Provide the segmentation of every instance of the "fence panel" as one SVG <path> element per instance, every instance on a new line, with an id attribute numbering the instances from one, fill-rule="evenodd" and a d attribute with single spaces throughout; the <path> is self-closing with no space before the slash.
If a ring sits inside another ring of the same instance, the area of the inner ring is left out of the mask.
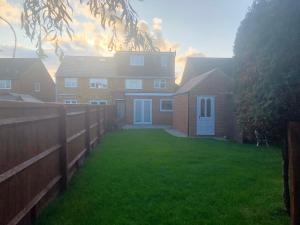
<path id="1" fill-rule="evenodd" d="M 300 223 L 300 122 L 293 122 L 289 123 L 288 139 L 289 147 L 289 172 L 290 182 L 291 214 L 291 224 L 294 225 L 299 225 Z"/>
<path id="2" fill-rule="evenodd" d="M 113 127 L 114 117 L 114 106 L 63 105 L 59 104 L 13 102 L 0 102 L 0 217 L 0 224 L 2 225 L 29 222 L 35 217 L 37 210 L 46 202 L 51 192 L 56 193 L 67 188 L 67 183 L 79 162 L 84 158 L 89 149 L 93 147 L 105 132 L 107 127 Z"/>

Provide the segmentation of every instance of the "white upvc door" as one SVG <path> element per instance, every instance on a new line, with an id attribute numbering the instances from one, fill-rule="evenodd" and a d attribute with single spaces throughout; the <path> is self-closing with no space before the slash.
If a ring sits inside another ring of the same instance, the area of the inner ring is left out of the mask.
<path id="1" fill-rule="evenodd" d="M 152 100 L 150 99 L 134 99 L 134 120 L 134 124 L 152 124 Z"/>
<path id="2" fill-rule="evenodd" d="M 213 96 L 198 96 L 197 99 L 197 135 L 215 135 L 215 97 Z"/>

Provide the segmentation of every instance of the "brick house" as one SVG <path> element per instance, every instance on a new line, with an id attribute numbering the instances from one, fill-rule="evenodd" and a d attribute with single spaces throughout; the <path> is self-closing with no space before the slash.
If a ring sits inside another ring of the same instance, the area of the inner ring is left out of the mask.
<path id="1" fill-rule="evenodd" d="M 172 124 L 173 101 L 172 96 L 175 89 L 175 52 L 137 52 L 119 51 L 112 57 L 69 56 L 64 58 L 56 73 L 57 95 L 57 101 L 69 104 L 85 103 L 96 104 L 116 104 L 119 117 L 125 119 L 127 124 Z"/>
<path id="2" fill-rule="evenodd" d="M 0 58 L 0 99 L 5 100 L 37 101 L 51 102 L 55 102 L 55 84 L 41 60 L 37 58 Z"/>
<path id="3" fill-rule="evenodd" d="M 226 137 L 233 138 L 233 110 L 232 87 L 232 80 L 219 69 L 214 69 L 191 79 L 181 86 L 174 96 L 174 102 L 173 125 L 174 128 L 190 136 L 209 136 Z"/>

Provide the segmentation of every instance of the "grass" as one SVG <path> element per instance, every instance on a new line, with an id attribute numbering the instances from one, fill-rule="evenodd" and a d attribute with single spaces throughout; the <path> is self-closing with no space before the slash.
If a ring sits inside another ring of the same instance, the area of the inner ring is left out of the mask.
<path id="1" fill-rule="evenodd" d="M 98 149 L 92 153 L 83 166 L 76 174 L 72 180 L 67 192 L 60 196 L 47 207 L 38 218 L 36 225 L 156 225 L 160 224 L 171 225 L 284 225 L 289 223 L 288 218 L 282 210 L 283 206 L 281 196 L 282 185 L 280 152 L 277 148 L 259 149 L 251 145 L 242 145 L 229 142 L 204 139 L 195 139 L 175 138 L 160 130 L 127 130 L 106 135 Z"/>

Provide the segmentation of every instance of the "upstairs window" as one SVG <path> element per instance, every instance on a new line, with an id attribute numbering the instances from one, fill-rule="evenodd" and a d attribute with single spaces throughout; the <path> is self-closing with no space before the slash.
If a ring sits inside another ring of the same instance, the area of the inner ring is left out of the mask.
<path id="1" fill-rule="evenodd" d="M 40 92 L 40 83 L 39 82 L 35 82 L 34 85 L 34 91 L 36 92 Z"/>
<path id="2" fill-rule="evenodd" d="M 78 87 L 78 79 L 76 78 L 65 78 L 64 80 L 64 84 L 66 88 L 74 88 Z"/>
<path id="3" fill-rule="evenodd" d="M 11 89 L 11 80 L 0 80 L 0 89 Z"/>
<path id="4" fill-rule="evenodd" d="M 108 101 L 106 100 L 90 100 L 90 104 L 95 105 L 107 105 L 108 103 Z"/>
<path id="5" fill-rule="evenodd" d="M 154 88 L 159 89 L 163 89 L 167 87 L 167 81 L 164 79 L 158 79 L 154 80 Z"/>
<path id="6" fill-rule="evenodd" d="M 169 59 L 168 55 L 162 55 L 160 56 L 161 62 L 161 67 L 166 68 L 167 68 L 169 63 Z"/>
<path id="7" fill-rule="evenodd" d="M 163 112 L 172 112 L 173 110 L 173 100 L 171 99 L 161 99 L 160 102 L 160 111 Z"/>
<path id="8" fill-rule="evenodd" d="M 125 88 L 128 89 L 142 89 L 142 80 L 138 79 L 128 79 L 126 80 L 125 81 Z"/>
<path id="9" fill-rule="evenodd" d="M 144 56 L 142 55 L 131 55 L 130 58 L 130 65 L 133 66 L 144 66 Z"/>
<path id="10" fill-rule="evenodd" d="M 78 101 L 75 99 L 65 99 L 64 102 L 66 104 L 78 104 Z"/>
<path id="11" fill-rule="evenodd" d="M 90 79 L 89 82 L 89 87 L 92 88 L 108 88 L 108 80 L 106 79 Z"/>

